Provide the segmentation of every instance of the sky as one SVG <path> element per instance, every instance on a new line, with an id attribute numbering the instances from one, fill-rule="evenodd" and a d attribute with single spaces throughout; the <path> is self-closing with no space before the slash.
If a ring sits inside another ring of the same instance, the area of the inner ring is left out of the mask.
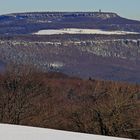
<path id="1" fill-rule="evenodd" d="M 140 20 L 140 0 L 0 0 L 0 15 L 9 13 L 26 12 L 30 12 L 49 11 L 97 11 L 100 9 L 105 12 L 113 12 L 117 13 L 121 16 L 132 19 L 136 19 Z"/>

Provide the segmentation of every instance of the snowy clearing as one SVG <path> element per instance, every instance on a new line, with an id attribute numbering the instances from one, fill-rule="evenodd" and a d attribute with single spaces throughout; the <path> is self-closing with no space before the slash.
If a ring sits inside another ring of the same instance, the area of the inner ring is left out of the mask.
<path id="1" fill-rule="evenodd" d="M 4 124 L 0 124 L 0 136 L 2 140 L 129 140 L 127 139 L 119 138 L 109 137 L 94 135 L 85 134 L 79 133 L 70 132 L 55 130 L 48 129 L 38 128 L 33 127 L 19 126 Z"/>
<path id="2" fill-rule="evenodd" d="M 53 29 L 55 30 L 50 29 L 46 30 L 41 30 L 33 34 L 40 35 L 46 35 L 61 34 L 97 34 L 112 35 L 114 34 L 118 35 L 116 34 L 120 35 L 133 34 L 139 34 L 138 32 L 134 32 L 120 31 L 106 31 L 98 29 L 85 29 L 71 28 L 67 28 L 63 29 L 55 29 L 57 30 Z"/>

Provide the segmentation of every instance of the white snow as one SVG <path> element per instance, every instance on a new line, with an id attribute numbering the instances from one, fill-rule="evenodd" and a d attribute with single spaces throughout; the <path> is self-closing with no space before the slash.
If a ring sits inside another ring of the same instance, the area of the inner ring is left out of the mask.
<path id="1" fill-rule="evenodd" d="M 4 124 L 0 124 L 0 139 L 3 140 L 129 140 L 127 139 L 119 138 L 109 137 L 94 135 L 78 133 L 70 132 L 55 130 L 39 128 L 32 127 L 20 126 Z"/>
<path id="2" fill-rule="evenodd" d="M 61 62 L 52 62 L 54 63 L 49 63 L 49 65 L 47 66 L 55 68 L 59 68 L 63 67 L 63 63 Z"/>
<path id="3" fill-rule="evenodd" d="M 62 29 L 56 29 L 52 30 L 52 29 L 45 30 L 41 30 L 33 34 L 40 35 L 46 35 L 61 34 L 102 34 L 111 35 L 116 34 L 120 35 L 123 34 L 121 35 L 130 34 L 139 34 L 138 32 L 134 32 L 120 31 L 106 31 L 98 29 L 85 29 L 71 28 L 66 28 Z"/>

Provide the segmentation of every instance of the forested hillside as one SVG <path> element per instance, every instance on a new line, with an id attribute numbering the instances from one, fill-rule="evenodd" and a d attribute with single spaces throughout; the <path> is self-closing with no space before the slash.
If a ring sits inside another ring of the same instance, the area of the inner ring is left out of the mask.
<path id="1" fill-rule="evenodd" d="M 75 77 L 70 77 L 61 73 L 46 73 L 40 72 L 34 69 L 29 66 L 19 67 L 19 69 L 9 66 L 8 70 L 0 76 L 0 123 L 6 123 L 24 125 L 65 130 L 80 132 L 113 136 L 122 137 L 135 138 L 140 139 L 140 118 L 139 120 L 140 112 L 140 85 L 121 83 L 109 81 L 98 81 L 93 79 L 85 80 L 80 79 Z"/>

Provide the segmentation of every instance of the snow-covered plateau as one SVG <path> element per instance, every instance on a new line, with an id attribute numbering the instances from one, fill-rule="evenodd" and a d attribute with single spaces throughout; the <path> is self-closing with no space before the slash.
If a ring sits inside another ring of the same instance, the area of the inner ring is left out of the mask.
<path id="1" fill-rule="evenodd" d="M 4 124 L 0 124 L 0 139 L 3 140 L 127 140 L 129 139 L 118 138 L 102 136 L 86 134 L 70 132 L 56 130 L 48 129 L 38 128 L 32 127 L 20 126 Z"/>
<path id="2" fill-rule="evenodd" d="M 33 34 L 40 35 L 46 35 L 61 34 L 97 34 L 112 35 L 119 35 L 134 34 L 139 34 L 138 32 L 134 32 L 122 31 L 115 31 L 117 30 L 113 31 L 107 31 L 99 29 L 87 29 L 71 28 L 66 28 L 62 29 L 53 29 L 41 30 Z"/>

